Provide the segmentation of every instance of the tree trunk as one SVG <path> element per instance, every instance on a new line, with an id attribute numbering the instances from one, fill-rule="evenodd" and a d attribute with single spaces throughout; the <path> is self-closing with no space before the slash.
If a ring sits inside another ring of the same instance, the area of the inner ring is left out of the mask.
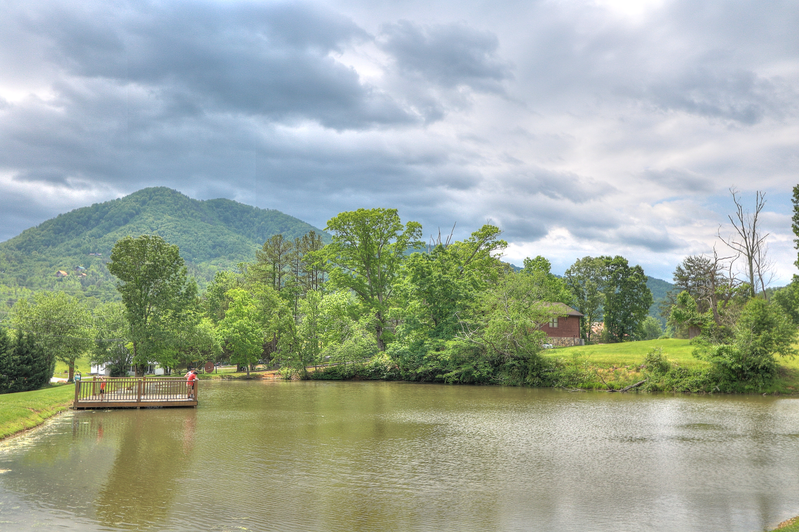
<path id="1" fill-rule="evenodd" d="M 68 380 L 67 382 L 70 383 L 74 382 L 74 361 L 71 361 L 68 368 L 69 369 Z"/>
<path id="2" fill-rule="evenodd" d="M 382 316 L 381 312 L 377 312 L 375 318 L 376 316 L 377 323 L 375 326 L 375 328 L 377 339 L 378 350 L 382 352 L 385 351 L 386 347 L 385 341 L 383 340 L 382 335 L 384 330 Z"/>

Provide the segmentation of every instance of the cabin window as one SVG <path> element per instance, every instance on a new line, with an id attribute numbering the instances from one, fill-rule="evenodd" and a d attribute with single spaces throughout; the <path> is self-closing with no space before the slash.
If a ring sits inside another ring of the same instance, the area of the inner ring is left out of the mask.
<path id="1" fill-rule="evenodd" d="M 558 326 L 558 318 L 556 317 L 550 319 L 549 327 L 552 328 L 557 328 Z"/>

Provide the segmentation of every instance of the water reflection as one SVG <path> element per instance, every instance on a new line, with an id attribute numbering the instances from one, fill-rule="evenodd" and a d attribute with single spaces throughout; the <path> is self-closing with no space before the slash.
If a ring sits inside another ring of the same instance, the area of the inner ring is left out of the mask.
<path id="1" fill-rule="evenodd" d="M 184 470 L 190 467 L 196 423 L 196 409 L 186 410 L 182 420 L 170 416 L 154 415 L 148 416 L 136 415 L 131 418 L 122 431 L 117 453 L 107 477 L 93 503 L 98 521 L 103 524 L 111 527 L 136 529 L 166 521 L 176 496 L 180 489 L 180 483 Z M 98 425 L 98 438 L 103 432 L 102 421 Z"/>
<path id="2" fill-rule="evenodd" d="M 0 520 L 19 528 L 94 530 L 238 530 L 532 530 L 539 531 L 694 530 L 759 531 L 799 512 L 799 418 L 796 400 L 753 397 L 679 397 L 590 393 L 572 394 L 550 390 L 433 386 L 392 383 L 337 383 L 221 382 L 205 385 L 201 408 L 73 413 L 32 436 L 7 442 L 0 453 L 0 500 Z"/>

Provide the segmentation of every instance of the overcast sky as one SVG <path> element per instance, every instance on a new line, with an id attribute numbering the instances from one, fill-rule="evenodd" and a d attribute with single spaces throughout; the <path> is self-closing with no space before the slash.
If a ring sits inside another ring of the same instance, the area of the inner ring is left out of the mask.
<path id="1" fill-rule="evenodd" d="M 673 269 L 688 254 L 711 253 L 720 226 L 724 236 L 731 231 L 726 216 L 735 211 L 728 189 L 737 187 L 746 208 L 753 209 L 755 190 L 765 191 L 767 203 L 761 219 L 777 269 L 776 285 L 788 283 L 794 271 L 791 191 L 799 181 L 799 5 L 793 0 L 575 0 L 471 1 L 334 0 L 326 2 L 209 1 L 13 0 L 3 2 L 0 37 L 0 241 L 68 210 L 116 198 L 149 186 L 168 186 L 196 199 L 228 198 L 259 207 L 277 209 L 320 227 L 340 211 L 377 207 L 398 208 L 402 219 L 422 222 L 426 237 L 456 225 L 459 240 L 489 221 L 501 227 L 509 244 L 505 259 L 520 265 L 525 256 L 545 255 L 559 274 L 583 255 L 622 255 L 654 277 L 671 280 Z"/>

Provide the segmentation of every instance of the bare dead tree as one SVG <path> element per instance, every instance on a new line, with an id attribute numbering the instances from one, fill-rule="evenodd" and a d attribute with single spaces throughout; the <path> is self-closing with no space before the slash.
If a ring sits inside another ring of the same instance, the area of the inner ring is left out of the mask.
<path id="1" fill-rule="evenodd" d="M 766 203 L 764 192 L 756 191 L 754 214 L 745 209 L 735 187 L 729 189 L 736 207 L 735 215 L 728 215 L 729 220 L 735 230 L 735 234 L 726 238 L 722 236 L 719 227 L 718 236 L 722 242 L 737 253 L 744 259 L 745 275 L 750 286 L 750 296 L 755 298 L 758 284 L 765 290 L 765 282 L 764 277 L 768 275 L 769 262 L 767 258 L 767 248 L 765 242 L 770 233 L 761 234 L 758 226 L 759 216 Z"/>
<path id="2" fill-rule="evenodd" d="M 763 295 L 768 299 L 766 289 L 773 279 L 775 275 L 774 269 L 775 265 L 774 261 L 767 256 L 768 247 L 765 241 L 758 251 L 757 255 L 755 258 L 755 274 L 760 283 Z"/>
<path id="3" fill-rule="evenodd" d="M 455 222 L 452 229 L 450 233 L 447 237 L 445 241 L 442 241 L 441 228 L 438 229 L 438 236 L 435 240 L 432 235 L 431 235 L 427 250 L 429 254 L 432 250 L 432 249 L 440 245 L 447 249 L 451 243 L 454 233 L 456 222 Z"/>

